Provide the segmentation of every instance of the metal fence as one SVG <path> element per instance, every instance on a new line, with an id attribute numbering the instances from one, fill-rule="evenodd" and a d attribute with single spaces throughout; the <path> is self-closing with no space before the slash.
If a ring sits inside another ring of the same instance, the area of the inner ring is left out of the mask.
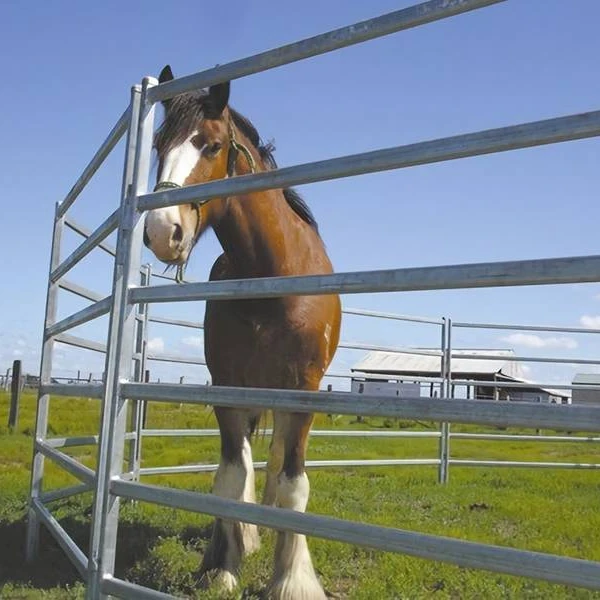
<path id="1" fill-rule="evenodd" d="M 350 380 L 354 377 L 365 377 L 369 379 L 418 381 L 422 386 L 430 387 L 430 397 L 437 397 L 450 390 L 448 397 L 455 398 L 455 387 L 462 386 L 468 390 L 466 396 L 475 398 L 475 388 L 491 388 L 491 399 L 499 400 L 498 390 L 541 390 L 545 388 L 555 391 L 579 389 L 598 390 L 600 399 L 600 386 L 589 385 L 541 383 L 526 381 L 459 379 L 452 372 L 452 359 L 493 360 L 569 364 L 600 365 L 600 360 L 564 357 L 515 356 L 490 352 L 483 354 L 456 353 L 452 346 L 452 329 L 486 329 L 591 335 L 600 334 L 600 329 L 531 325 L 497 324 L 456 322 L 449 318 L 418 317 L 364 309 L 344 308 L 343 314 L 380 319 L 389 319 L 401 323 L 415 323 L 435 327 L 441 342 L 439 351 L 341 341 L 338 348 L 348 350 L 361 350 L 439 356 L 439 373 L 434 376 L 386 375 L 352 373 L 328 370 L 324 379 Z M 516 434 L 451 432 L 449 424 L 442 424 L 439 431 L 368 430 L 312 429 L 311 437 L 345 437 L 413 439 L 433 439 L 439 441 L 437 457 L 334 460 L 310 460 L 305 463 L 308 468 L 336 467 L 360 467 L 417 465 L 438 467 L 438 482 L 447 484 L 451 466 L 576 469 L 600 469 L 600 464 L 567 462 L 484 460 L 478 458 L 460 459 L 451 457 L 451 440 L 512 441 L 557 443 L 566 442 L 599 444 L 600 437 L 566 435 Z M 201 463 L 170 466 L 140 466 L 142 440 L 146 438 L 169 437 L 210 437 L 219 435 L 218 429 L 147 429 L 143 418 L 137 421 L 138 458 L 132 475 L 136 481 L 141 476 L 217 471 L 218 464 Z M 148 314 L 145 322 L 202 330 L 204 323 Z M 145 355 L 148 361 L 206 365 L 203 357 L 194 358 L 156 353 Z M 152 272 L 151 266 L 145 265 L 146 282 L 153 277 L 173 281 L 173 277 Z M 265 468 L 266 462 L 254 462 L 255 469 Z M 142 411 L 146 410 L 147 403 L 142 400 Z M 264 433 L 269 436 L 272 430 L 266 429 Z M 331 392 L 332 384 L 326 387 Z"/>
<path id="2" fill-rule="evenodd" d="M 380 398 L 337 392 L 307 392 L 141 383 L 144 357 L 143 328 L 147 303 L 216 299 L 277 297 L 292 294 L 319 294 L 425 290 L 591 282 L 600 280 L 600 256 L 592 256 L 343 273 L 324 276 L 293 277 L 146 287 L 140 263 L 142 240 L 142 214 L 145 210 L 276 187 L 283 187 L 600 135 L 600 111 L 568 116 L 363 153 L 175 190 L 147 194 L 155 103 L 183 92 L 251 74 L 496 3 L 502 0 L 431 0 L 418 5 L 160 85 L 150 77 L 132 89 L 130 104 L 64 201 L 56 207 L 47 299 L 27 541 L 28 558 L 36 556 L 40 522 L 46 526 L 87 582 L 87 598 L 166 598 L 170 597 L 114 577 L 114 570 L 120 498 L 128 498 L 330 539 L 460 565 L 596 589 L 600 588 L 600 563 L 488 545 L 237 502 L 213 496 L 138 483 L 121 472 L 127 440 L 135 450 L 135 435 L 127 432 L 127 401 L 138 403 L 132 412 L 139 419 L 139 400 L 316 412 L 482 424 L 591 431 L 600 431 L 600 409 L 593 407 L 561 406 L 451 399 L 449 353 L 446 349 L 444 398 Z M 60 261 L 61 234 L 66 226 L 77 230 L 66 212 L 123 134 L 127 133 L 121 204 L 67 259 Z M 103 401 L 99 438 L 52 439 L 47 437 L 50 394 L 96 397 Z M 56 340 L 106 354 L 105 383 L 76 386 L 51 383 L 52 350 Z M 112 296 L 103 298 L 64 279 L 66 274 L 97 245 L 107 252 L 106 237 L 118 228 L 115 260 Z M 72 540 L 46 506 L 51 500 L 89 489 L 94 491 L 90 546 L 87 555 Z M 44 457 L 50 458 L 80 480 L 82 484 L 66 490 L 44 491 L 42 487 Z M 110 314 L 106 345 L 65 334 L 71 328 L 105 314 Z M 56 306 L 60 288 L 92 300 L 93 304 L 58 322 Z M 58 448 L 98 441 L 97 470 L 84 466 Z M 443 427 L 440 438 L 447 447 L 450 434 L 449 425 Z"/>

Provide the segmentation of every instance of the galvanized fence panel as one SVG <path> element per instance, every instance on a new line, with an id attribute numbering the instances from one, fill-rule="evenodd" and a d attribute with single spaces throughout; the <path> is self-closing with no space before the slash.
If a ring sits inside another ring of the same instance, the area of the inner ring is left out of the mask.
<path id="1" fill-rule="evenodd" d="M 600 256 L 590 256 L 445 266 L 313 276 L 139 287 L 142 211 L 219 197 L 401 168 L 600 135 L 600 111 L 555 118 L 342 157 L 173 190 L 146 194 L 151 146 L 154 103 L 186 91 L 243 76 L 496 3 L 502 0 L 433 0 L 161 85 L 146 78 L 141 101 L 139 87 L 132 91 L 132 102 L 56 212 L 49 280 L 31 492 L 28 557 L 35 556 L 40 521 L 46 525 L 88 582 L 88 599 L 106 598 L 110 594 L 123 597 L 166 598 L 163 594 L 114 578 L 113 572 L 120 497 L 124 497 L 302 533 L 471 567 L 600 589 L 600 563 L 548 555 L 378 527 L 268 507 L 244 504 L 212 496 L 125 481 L 130 476 L 121 472 L 126 433 L 126 399 L 211 404 L 226 406 L 435 420 L 444 424 L 439 434 L 441 457 L 430 461 L 440 467 L 440 480 L 445 481 L 450 464 L 482 466 L 486 461 L 451 460 L 449 450 L 452 422 L 592 431 L 600 431 L 600 407 L 556 406 L 525 403 L 500 403 L 452 398 L 451 345 L 451 322 L 442 320 L 441 378 L 445 398 L 390 398 L 334 392 L 309 392 L 140 383 L 128 381 L 133 357 L 140 366 L 147 357 L 139 343 L 134 348 L 135 324 L 146 318 L 135 313 L 135 305 L 160 302 L 239 298 L 265 298 L 295 295 L 427 290 L 591 282 L 600 280 Z M 85 242 L 60 263 L 60 233 L 65 224 L 80 234 L 83 230 L 65 217 L 68 209 L 127 129 L 128 133 L 121 207 L 93 232 L 84 234 Z M 58 450 L 62 442 L 47 439 L 49 393 L 102 398 L 102 420 L 98 443 L 97 473 Z M 70 336 L 65 331 L 105 313 L 107 299 L 64 280 L 64 275 L 96 246 L 112 254 L 112 250 L 103 240 L 118 227 L 108 341 L 106 345 Z M 56 341 L 106 353 L 106 384 L 75 386 L 51 383 L 51 350 Z M 80 551 L 42 503 L 93 487 L 95 493 L 89 561 Z M 44 455 L 84 481 L 82 485 L 41 494 Z M 68 289 L 97 303 L 55 324 L 57 289 Z M 595 469 L 597 465 L 571 465 Z"/>

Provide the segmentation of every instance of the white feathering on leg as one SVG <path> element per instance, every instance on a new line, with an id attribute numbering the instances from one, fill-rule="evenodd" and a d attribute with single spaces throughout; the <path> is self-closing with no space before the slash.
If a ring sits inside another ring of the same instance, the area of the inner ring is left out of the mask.
<path id="1" fill-rule="evenodd" d="M 305 535 L 286 532 L 280 532 L 278 536 L 275 554 L 275 572 L 273 580 L 269 587 L 268 596 L 274 600 L 325 600 L 326 596 L 319 582 L 313 567 Z M 277 490 L 277 503 L 280 507 L 304 512 L 308 502 L 310 487 L 306 472 L 290 480 L 284 473 L 279 476 Z"/>

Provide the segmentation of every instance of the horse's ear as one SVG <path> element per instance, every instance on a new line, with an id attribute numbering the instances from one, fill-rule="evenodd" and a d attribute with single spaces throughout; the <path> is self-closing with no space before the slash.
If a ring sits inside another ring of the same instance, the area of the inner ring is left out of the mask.
<path id="1" fill-rule="evenodd" d="M 158 79 L 160 85 L 161 84 L 174 79 L 174 78 L 170 65 L 166 65 L 162 70 L 160 74 Z"/>
<path id="2" fill-rule="evenodd" d="M 230 82 L 226 82 L 217 84 L 210 87 L 207 102 L 209 110 L 208 118 L 218 118 L 220 116 L 227 105 L 229 99 L 230 89 Z"/>

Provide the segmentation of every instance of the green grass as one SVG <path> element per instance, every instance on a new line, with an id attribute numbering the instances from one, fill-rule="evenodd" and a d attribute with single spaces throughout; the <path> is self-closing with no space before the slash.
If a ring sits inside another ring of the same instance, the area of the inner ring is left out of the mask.
<path id="1" fill-rule="evenodd" d="M 437 485 L 435 467 L 405 466 L 311 470 L 310 512 L 358 521 L 518 548 L 600 561 L 599 472 L 590 471 L 452 467 L 448 486 Z M 600 599 L 599 593 L 443 564 L 311 538 L 309 542 L 316 568 L 328 592 L 340 598 L 358 599 L 560 599 Z M 53 540 L 43 531 L 40 560 L 34 565 L 24 565 L 23 555 L 35 398 L 24 395 L 19 427 L 13 434 L 6 429 L 8 397 L 0 394 L 0 599 L 82 599 L 85 591 L 77 575 Z M 125 503 L 121 512 L 116 575 L 147 586 L 192 598 L 218 598 L 217 593 L 197 591 L 197 569 L 210 535 L 211 518 L 150 505 Z M 600 462 L 600 453 L 597 445 L 569 443 L 454 441 L 451 456 L 458 458 L 584 462 Z M 409 439 L 311 438 L 308 459 L 341 458 L 434 458 L 437 452 L 437 440 Z M 194 439 L 157 438 L 144 440 L 144 467 L 218 461 L 218 438 Z M 50 430 L 54 436 L 97 433 L 98 402 L 85 399 L 52 399 Z M 261 550 L 245 561 L 238 598 L 259 598 L 270 576 L 274 534 L 265 530 Z M 147 427 L 215 427 L 212 411 L 197 407 L 157 404 L 150 406 Z M 86 494 L 53 504 L 53 513 L 82 549 L 87 552 L 91 495 Z M 317 417 L 317 428 L 434 428 L 434 424 L 416 424 L 372 419 L 365 425 L 354 423 L 352 418 L 337 418 L 332 426 L 326 416 Z M 209 492 L 212 474 L 145 477 L 147 482 Z M 77 483 L 72 477 L 47 461 L 46 489 Z M 91 446 L 67 450 L 93 468 L 96 448 Z M 268 440 L 260 436 L 254 442 L 255 459 L 265 459 Z M 480 428 L 453 426 L 456 431 L 486 431 Z M 256 476 L 259 489 L 265 482 L 261 472 Z"/>

